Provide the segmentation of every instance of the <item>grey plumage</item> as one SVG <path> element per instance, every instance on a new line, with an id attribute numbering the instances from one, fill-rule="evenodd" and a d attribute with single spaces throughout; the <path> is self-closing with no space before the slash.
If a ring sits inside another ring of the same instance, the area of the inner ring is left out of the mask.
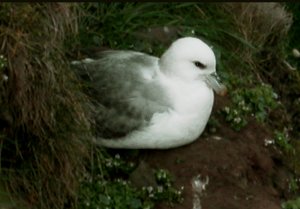
<path id="1" fill-rule="evenodd" d="M 158 58 L 138 52 L 128 51 L 105 51 L 99 59 L 86 61 L 76 61 L 72 63 L 75 72 L 82 80 L 86 87 L 86 93 L 91 97 L 96 125 L 97 137 L 107 139 L 126 136 L 130 132 L 147 125 L 154 113 L 167 111 L 171 106 L 166 93 L 155 79 L 156 75 L 156 69 L 152 64 L 158 62 Z"/>

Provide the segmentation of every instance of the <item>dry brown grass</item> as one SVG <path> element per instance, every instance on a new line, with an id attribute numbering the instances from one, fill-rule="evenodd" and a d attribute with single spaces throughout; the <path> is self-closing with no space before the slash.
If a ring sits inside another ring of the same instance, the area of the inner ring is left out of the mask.
<path id="1" fill-rule="evenodd" d="M 256 61 L 268 62 L 272 60 L 270 54 L 278 53 L 278 56 L 284 57 L 282 45 L 292 23 L 292 17 L 280 3 L 275 3 L 269 2 L 265 3 L 261 2 L 247 2 L 242 3 L 227 3 L 223 4 L 223 9 L 233 17 L 235 27 L 244 40 L 256 49 L 246 47 L 236 48 L 236 53 L 248 64 L 254 69 L 263 70 L 261 63 Z M 258 54 L 270 49 L 274 51 L 269 51 L 263 56 L 263 60 L 258 59 Z"/>
<path id="2" fill-rule="evenodd" d="M 232 14 L 236 24 L 238 26 L 237 28 L 242 35 L 245 40 L 251 43 L 253 43 L 260 47 L 264 46 L 268 42 L 274 43 L 276 37 L 284 37 L 287 33 L 291 25 L 292 21 L 292 16 L 278 3 L 272 3 L 270 2 L 266 3 L 262 3 L 252 2 L 250 3 L 229 3 L 225 4 L 225 8 Z"/>
<path id="3" fill-rule="evenodd" d="M 272 120 L 273 126 L 280 129 L 284 125 L 288 129 L 290 134 L 297 138 L 300 137 L 299 131 L 300 127 L 299 123 L 300 107 L 299 103 L 300 81 L 300 73 L 292 69 L 286 61 L 287 55 L 285 49 L 288 43 L 288 33 L 292 23 L 292 14 L 288 13 L 282 4 L 269 2 L 267 3 L 258 2 L 260 3 L 253 2 L 249 3 L 227 3 L 223 5 L 224 10 L 233 16 L 235 27 L 244 40 L 254 47 L 254 49 L 247 47 L 234 45 L 236 53 L 250 68 L 243 70 L 251 69 L 256 77 L 254 80 L 271 84 L 280 97 L 280 101 L 284 104 L 284 112 L 276 111 Z"/>
<path id="4" fill-rule="evenodd" d="M 83 163 L 88 151 L 88 144 L 85 140 L 88 136 L 88 124 L 85 112 L 81 105 L 85 100 L 84 96 L 79 93 L 78 88 L 72 75 L 64 54 L 64 42 L 66 38 L 71 36 L 77 32 L 76 12 L 72 4 L 60 3 L 1 3 L 0 8 L 0 54 L 4 55 L 8 61 L 7 68 L 3 71 L 8 77 L 8 82 L 1 82 L 0 102 L 1 122 L 0 152 L 1 162 L 1 175 L 13 194 L 21 196 L 31 205 L 38 208 L 63 208 L 64 205 L 75 206 L 76 196 L 76 189 L 78 185 L 78 178 L 83 170 Z"/>

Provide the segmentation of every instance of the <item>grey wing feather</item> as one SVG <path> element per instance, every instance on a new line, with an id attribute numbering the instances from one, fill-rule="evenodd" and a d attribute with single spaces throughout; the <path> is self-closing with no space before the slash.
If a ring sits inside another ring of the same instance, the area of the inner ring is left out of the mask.
<path id="1" fill-rule="evenodd" d="M 150 76 L 155 76 L 155 69 L 153 66 L 157 61 L 158 58 L 137 52 L 125 51 L 109 51 L 103 53 L 102 58 L 95 60 L 88 60 L 85 62 L 77 62 L 73 65 L 76 72 L 85 82 L 87 86 L 87 92 L 94 101 L 94 107 L 97 136 L 104 138 L 112 138 L 124 136 L 130 132 L 148 124 L 154 113 L 166 111 L 171 105 L 163 89 L 155 79 L 146 79 L 141 75 L 146 74 Z"/>

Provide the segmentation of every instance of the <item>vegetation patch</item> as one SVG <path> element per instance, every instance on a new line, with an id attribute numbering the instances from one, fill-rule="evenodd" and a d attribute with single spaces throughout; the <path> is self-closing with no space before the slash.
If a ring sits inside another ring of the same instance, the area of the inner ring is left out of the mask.
<path id="1" fill-rule="evenodd" d="M 76 25 L 74 9 L 70 4 L 48 3 L 21 3 L 17 4 L 3 3 L 0 6 L 0 53 L 1 57 L 0 86 L 0 113 L 1 117 L 0 138 L 0 174 L 5 186 L 14 197 L 24 199 L 29 207 L 38 208 L 62 208 L 66 206 L 73 207 L 76 203 L 76 192 L 79 185 L 78 178 L 84 170 L 83 163 L 88 157 L 88 119 L 81 104 L 85 100 L 85 96 L 78 91 L 78 87 L 72 75 L 64 53 L 66 50 L 64 41 L 68 35 L 76 34 Z"/>
<path id="2" fill-rule="evenodd" d="M 285 209 L 299 209 L 300 207 L 300 198 L 298 198 L 294 200 L 290 200 L 282 204 L 282 208 Z"/>
<path id="3" fill-rule="evenodd" d="M 105 153 L 103 152 L 95 152 L 95 161 L 89 168 L 85 175 L 81 180 L 81 184 L 79 200 L 79 208 L 86 209 L 111 208 L 122 209 L 149 209 L 154 208 L 156 203 L 161 202 L 166 202 L 170 204 L 180 203 L 182 200 L 182 192 L 183 188 L 179 189 L 174 188 L 171 174 L 168 171 L 161 169 L 156 170 L 153 174 L 153 178 L 155 179 L 155 185 L 142 186 L 141 188 L 134 186 L 128 178 L 135 169 L 137 164 L 121 158 L 118 153 L 114 156 L 108 155 L 105 156 L 99 153 Z"/>
<path id="4" fill-rule="evenodd" d="M 247 125 L 249 117 L 254 117 L 257 121 L 262 123 L 267 121 L 270 112 L 275 110 L 278 106 L 279 108 L 278 96 L 273 90 L 272 86 L 265 84 L 260 85 L 262 86 L 256 86 L 252 88 L 246 89 L 248 88 L 234 90 L 230 95 L 232 99 L 231 107 L 226 106 L 221 112 L 224 114 L 226 121 L 230 123 L 231 127 L 237 131 Z"/>

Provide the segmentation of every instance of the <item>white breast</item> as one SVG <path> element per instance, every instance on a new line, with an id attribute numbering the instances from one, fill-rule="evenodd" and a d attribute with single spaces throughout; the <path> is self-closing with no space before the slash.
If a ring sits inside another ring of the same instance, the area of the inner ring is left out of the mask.
<path id="1" fill-rule="evenodd" d="M 116 140 L 102 140 L 101 144 L 107 147 L 116 148 L 128 148 L 139 149 L 143 148 L 156 149 L 166 149 L 181 146 L 192 142 L 198 138 L 205 128 L 211 112 L 213 104 L 213 91 L 207 87 L 207 85 L 203 82 L 198 81 L 193 83 L 185 84 L 180 81 L 176 82 L 172 81 L 164 81 L 169 92 L 168 93 L 174 104 L 174 108 L 164 113 L 155 113 L 150 122 L 151 125 L 140 130 L 135 131 L 123 138 Z"/>
<path id="2" fill-rule="evenodd" d="M 170 88 L 170 96 L 174 103 L 174 109 L 170 110 L 166 113 L 157 114 L 152 118 L 153 126 L 149 127 L 148 131 L 153 134 L 153 144 L 158 148 L 170 148 L 179 146 L 190 143 L 195 140 L 203 131 L 206 125 L 212 110 L 214 96 L 212 90 L 203 82 L 199 82 L 189 83 L 191 84 L 183 84 L 172 82 L 172 85 L 177 85 Z"/>

